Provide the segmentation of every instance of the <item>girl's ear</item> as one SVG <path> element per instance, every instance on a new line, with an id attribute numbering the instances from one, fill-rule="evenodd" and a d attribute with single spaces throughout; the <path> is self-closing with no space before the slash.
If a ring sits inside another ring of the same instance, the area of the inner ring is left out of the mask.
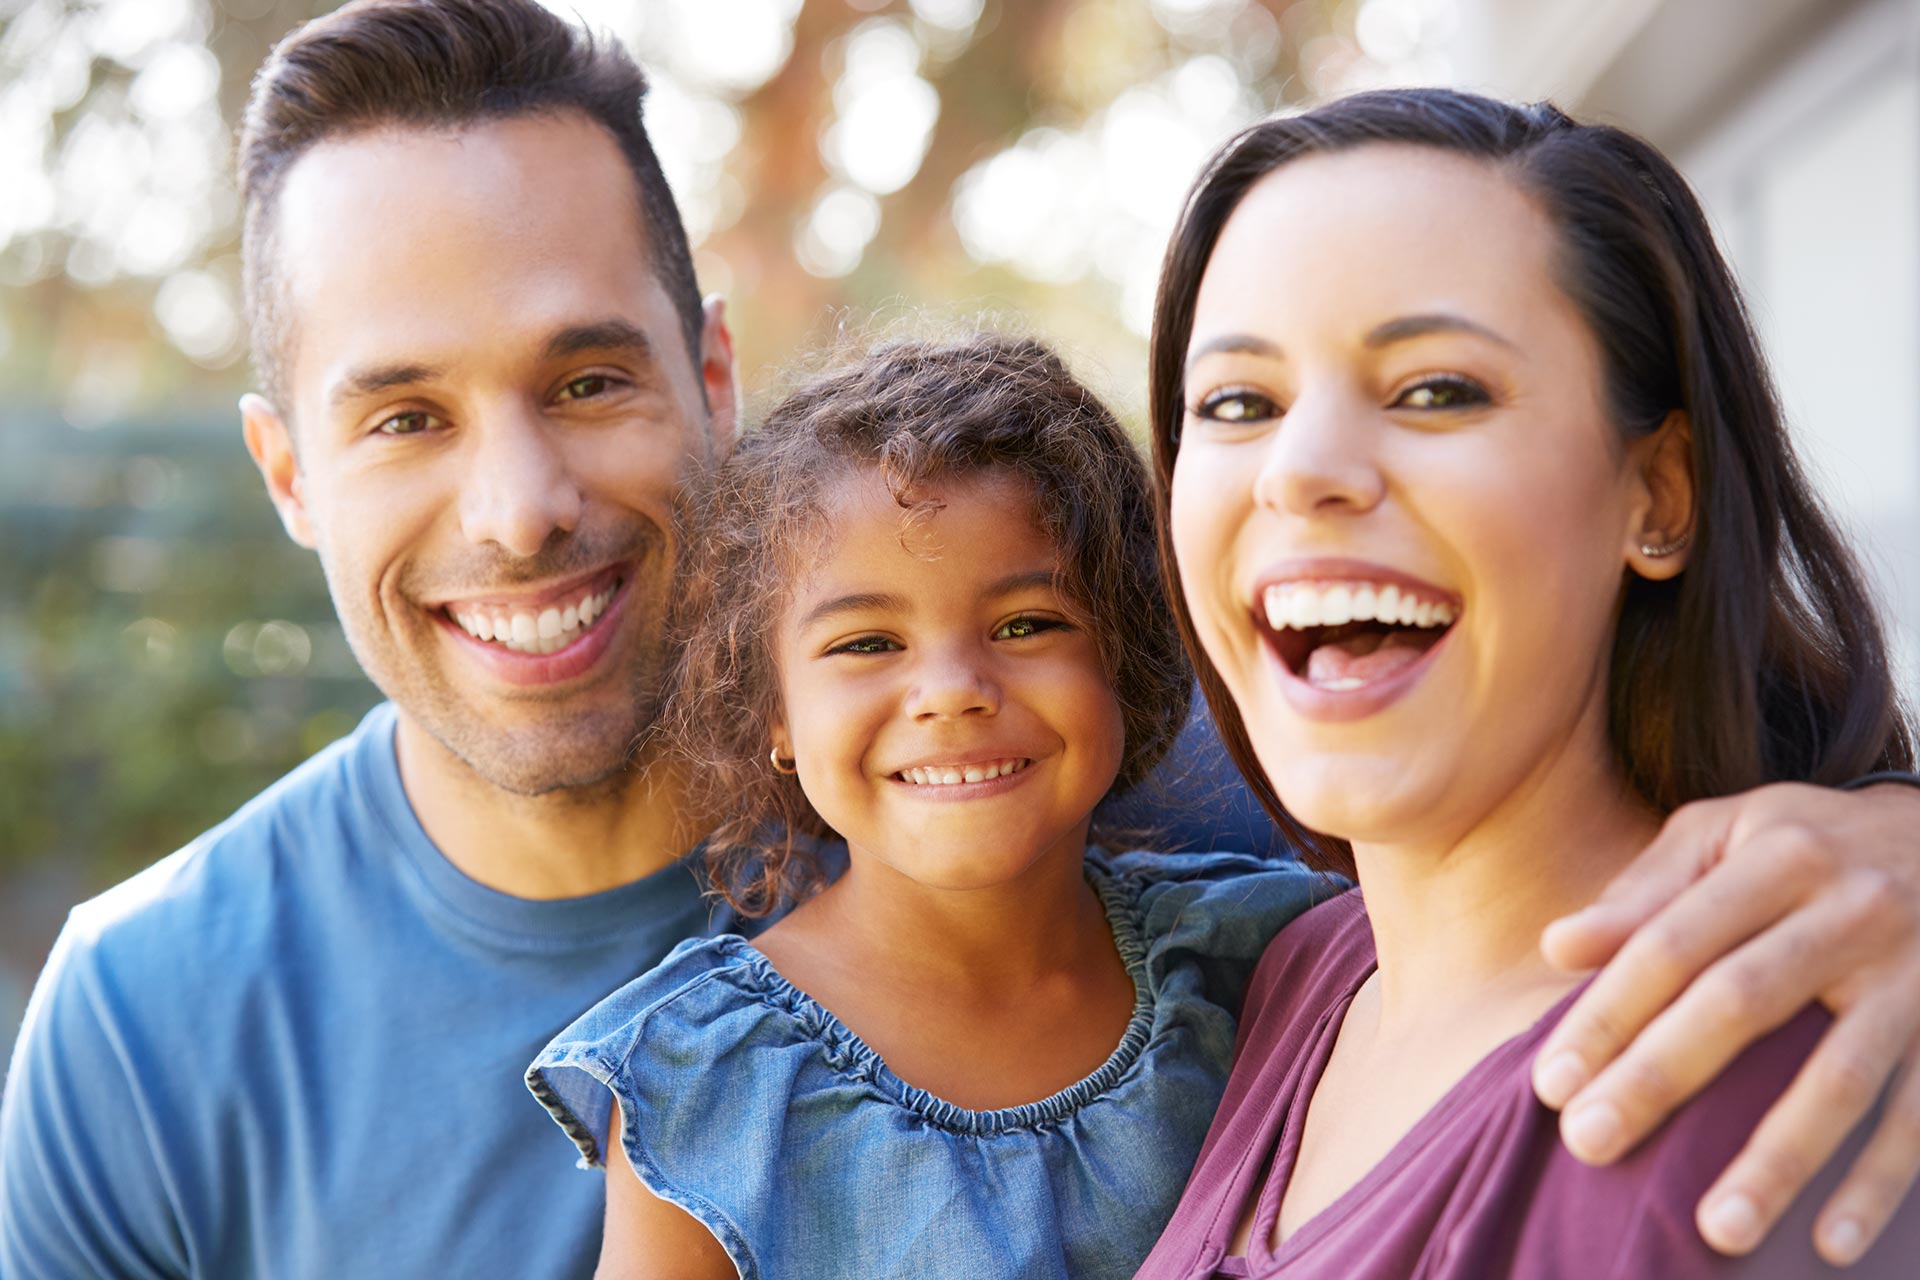
<path id="1" fill-rule="evenodd" d="M 1670 412 L 1655 431 L 1632 444 L 1628 454 L 1635 473 L 1635 495 L 1627 535 L 1626 562 L 1635 573 L 1650 580 L 1668 580 L 1682 573 L 1688 561 L 1696 514 L 1696 494 L 1690 419 L 1682 410 Z"/>

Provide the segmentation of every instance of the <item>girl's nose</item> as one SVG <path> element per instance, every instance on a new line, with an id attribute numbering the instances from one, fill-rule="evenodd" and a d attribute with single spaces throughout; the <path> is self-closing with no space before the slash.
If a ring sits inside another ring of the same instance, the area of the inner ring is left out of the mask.
<path id="1" fill-rule="evenodd" d="M 978 658 L 969 653 L 930 654 L 918 667 L 914 684 L 908 695 L 907 710 L 915 720 L 957 719 L 970 715 L 990 716 L 999 713 L 1002 697 L 1000 687 Z"/>
<path id="2" fill-rule="evenodd" d="M 1347 397 L 1330 391 L 1300 397 L 1288 410 L 1283 421 L 1273 431 L 1255 481 L 1255 496 L 1262 504 L 1281 514 L 1301 516 L 1328 514 L 1343 510 L 1360 512 L 1372 509 L 1383 498 L 1386 484 L 1375 453 L 1380 438 L 1372 416 Z"/>

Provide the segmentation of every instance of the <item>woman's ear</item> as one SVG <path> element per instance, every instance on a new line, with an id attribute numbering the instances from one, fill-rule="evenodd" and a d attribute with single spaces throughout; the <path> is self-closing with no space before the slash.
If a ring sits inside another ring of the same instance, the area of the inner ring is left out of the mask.
<path id="1" fill-rule="evenodd" d="M 1656 430 L 1630 447 L 1630 462 L 1636 474 L 1636 498 L 1627 534 L 1626 556 L 1629 567 L 1642 577 L 1655 581 L 1671 579 L 1681 573 L 1687 565 L 1696 520 L 1696 497 L 1691 424 L 1687 414 L 1677 410 L 1669 413 Z"/>

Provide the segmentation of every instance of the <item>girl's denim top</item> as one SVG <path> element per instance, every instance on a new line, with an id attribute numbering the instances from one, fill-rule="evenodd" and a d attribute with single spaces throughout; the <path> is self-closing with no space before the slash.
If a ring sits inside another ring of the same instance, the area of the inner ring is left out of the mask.
<path id="1" fill-rule="evenodd" d="M 1172 1213 L 1225 1086 L 1242 994 L 1267 941 L 1288 920 L 1342 887 L 1297 865 L 1236 854 L 1110 854 L 1093 848 L 1086 865 L 1135 988 L 1135 1008 L 1119 1045 L 1094 1073 L 1048 1098 L 1003 1110 L 967 1111 L 906 1083 L 829 1011 L 792 985 L 743 937 L 728 935 L 683 942 L 654 969 L 610 995 L 555 1038 L 527 1070 L 527 1084 L 581 1151 L 583 1167 L 600 1166 L 612 1099 L 622 1108 L 625 1155 L 644 1185 L 707 1225 L 745 1278 L 1087 1279 L 1132 1277 Z"/>

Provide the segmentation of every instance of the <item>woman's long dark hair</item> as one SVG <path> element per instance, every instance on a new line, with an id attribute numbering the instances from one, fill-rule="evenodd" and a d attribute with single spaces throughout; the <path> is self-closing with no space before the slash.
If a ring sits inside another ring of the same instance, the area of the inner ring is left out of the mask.
<path id="1" fill-rule="evenodd" d="M 1690 188 L 1654 147 L 1618 129 L 1577 122 L 1549 104 L 1518 106 L 1447 89 L 1372 91 L 1248 128 L 1217 152 L 1190 193 L 1164 260 L 1152 331 L 1149 400 L 1162 555 L 1171 603 L 1227 749 L 1266 810 L 1316 863 L 1351 871 L 1347 844 L 1306 830 L 1286 813 L 1259 764 L 1239 712 L 1198 640 L 1182 594 L 1166 516 L 1184 409 L 1184 371 L 1198 289 L 1219 234 L 1242 198 L 1260 179 L 1295 158 L 1382 143 L 1418 145 L 1479 158 L 1507 174 L 1541 206 L 1559 235 L 1558 283 L 1578 307 L 1601 348 L 1607 408 L 1622 433 L 1642 437 L 1677 409 L 1690 418 L 1696 505 L 1687 571 L 1666 583 L 1626 574 L 1608 685 L 1610 738 L 1631 786 L 1660 810 L 1785 779 L 1833 785 L 1874 769 L 1912 769 L 1913 733 L 1901 714 L 1880 625 L 1859 569 L 1813 493 L 1793 453 L 1774 391 L 1741 297 Z"/>

